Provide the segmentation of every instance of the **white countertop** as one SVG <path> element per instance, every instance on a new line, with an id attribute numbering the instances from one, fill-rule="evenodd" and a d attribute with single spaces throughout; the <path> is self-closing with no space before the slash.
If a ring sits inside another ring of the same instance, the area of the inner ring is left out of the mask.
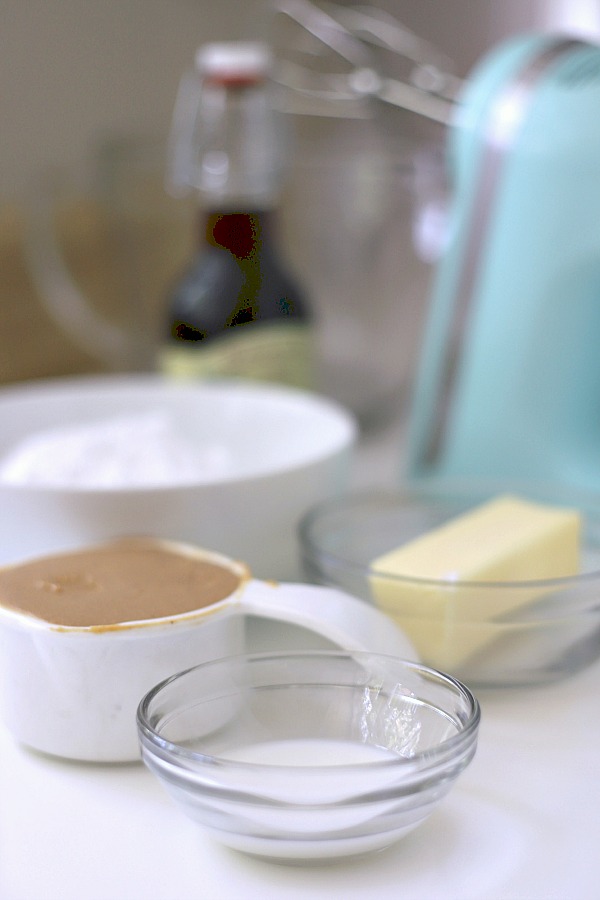
<path id="1" fill-rule="evenodd" d="M 575 677 L 550 687 L 479 694 L 483 712 L 478 754 L 435 814 L 401 842 L 382 853 L 326 867 L 294 868 L 257 861 L 214 844 L 177 808 L 143 765 L 111 766 L 68 763 L 38 755 L 16 746 L 5 732 L 0 730 L 0 897 L 4 900 L 259 900 L 266 898 L 326 900 L 399 900 L 596 900 L 600 881 L 600 715 L 600 663 Z"/>
<path id="2" fill-rule="evenodd" d="M 16 745 L 4 729 L 0 729 L 0 900 L 294 900 L 309 897 L 313 900 L 509 900 L 595 900 L 600 892 L 600 666 L 599 662 L 582 673 L 554 685 L 541 688 L 477 693 L 483 708 L 480 741 L 475 759 L 431 818 L 395 846 L 379 854 L 326 867 L 291 868 L 249 858 L 214 843 L 176 807 L 151 774 L 140 764 L 107 766 L 71 763 L 42 756 Z M 364 468 L 357 484 L 383 480 L 396 471 L 396 460 L 374 444 L 363 453 Z"/>

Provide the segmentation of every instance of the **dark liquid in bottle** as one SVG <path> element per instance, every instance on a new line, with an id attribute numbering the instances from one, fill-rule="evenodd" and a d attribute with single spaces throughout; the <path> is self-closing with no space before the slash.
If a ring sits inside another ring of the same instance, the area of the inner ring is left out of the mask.
<path id="1" fill-rule="evenodd" d="M 272 239 L 273 215 L 270 211 L 211 213 L 205 219 L 205 239 L 197 257 L 174 289 L 170 302 L 170 334 L 173 341 L 204 342 L 222 335 L 228 329 L 252 323 L 307 321 L 309 317 L 307 307 L 298 287 L 279 262 Z"/>

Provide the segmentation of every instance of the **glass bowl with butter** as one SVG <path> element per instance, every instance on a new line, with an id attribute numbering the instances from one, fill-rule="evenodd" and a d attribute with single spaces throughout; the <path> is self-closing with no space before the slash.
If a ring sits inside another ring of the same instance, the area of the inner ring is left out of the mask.
<path id="1" fill-rule="evenodd" d="M 342 588 L 387 612 L 406 633 L 424 662 L 478 687 L 521 686 L 551 682 L 578 671 L 600 657 L 600 499 L 551 486 L 431 482 L 411 485 L 397 491 L 371 491 L 321 503 L 310 511 L 301 522 L 299 532 L 305 574 L 309 580 Z"/>
<path id="2" fill-rule="evenodd" d="M 236 655 L 202 664 L 158 684 L 140 702 L 137 720 L 143 760 L 183 811 L 210 837 L 238 851 L 283 862 L 299 864 L 331 861 L 387 848 L 423 823 L 444 799 L 476 752 L 480 715 L 478 700 L 461 682 L 422 665 L 393 656 L 356 651 L 308 650 Z"/>

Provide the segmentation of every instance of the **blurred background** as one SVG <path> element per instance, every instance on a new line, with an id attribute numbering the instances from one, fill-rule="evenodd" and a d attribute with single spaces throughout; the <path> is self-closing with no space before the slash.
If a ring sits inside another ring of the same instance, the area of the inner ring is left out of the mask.
<path id="1" fill-rule="evenodd" d="M 168 282 L 190 251 L 194 202 L 166 199 L 163 188 L 165 145 L 180 77 L 192 65 L 197 46 L 211 40 L 274 38 L 273 6 L 266 0 L 127 0 L 105 0 L 94 5 L 80 0 L 4 0 L 1 13 L 0 58 L 2 153 L 0 171 L 0 383 L 73 373 L 152 367 L 152 354 L 161 326 L 161 301 Z M 445 127 L 386 105 L 346 115 L 291 111 L 290 176 L 282 211 L 282 236 L 291 264 L 308 285 L 318 318 L 323 390 L 353 407 L 368 426 L 403 409 L 427 301 L 428 277 L 439 248 L 435 216 L 443 216 Z M 560 30 L 594 37 L 600 33 L 599 5 L 591 0 L 476 0 L 380 0 L 370 11 L 389 13 L 435 49 L 460 79 L 492 45 L 510 34 L 530 30 Z M 100 332 L 104 320 L 118 329 L 139 327 L 147 352 L 106 355 Z M 70 293 L 96 311 L 89 320 L 61 301 Z M 401 62 L 391 54 L 381 58 L 387 75 L 399 75 Z"/>

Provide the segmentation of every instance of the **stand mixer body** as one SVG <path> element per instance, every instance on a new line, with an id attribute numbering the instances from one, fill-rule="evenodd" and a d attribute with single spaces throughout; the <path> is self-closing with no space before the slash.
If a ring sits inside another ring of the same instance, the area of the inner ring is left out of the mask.
<path id="1" fill-rule="evenodd" d="M 467 84 L 450 137 L 449 157 L 454 183 L 446 249 L 438 265 L 414 397 L 408 451 L 408 478 L 490 476 L 543 480 L 558 479 L 583 486 L 600 486 L 600 131 L 600 49 L 582 41 L 545 36 L 515 38 L 494 51 L 476 70 Z"/>

